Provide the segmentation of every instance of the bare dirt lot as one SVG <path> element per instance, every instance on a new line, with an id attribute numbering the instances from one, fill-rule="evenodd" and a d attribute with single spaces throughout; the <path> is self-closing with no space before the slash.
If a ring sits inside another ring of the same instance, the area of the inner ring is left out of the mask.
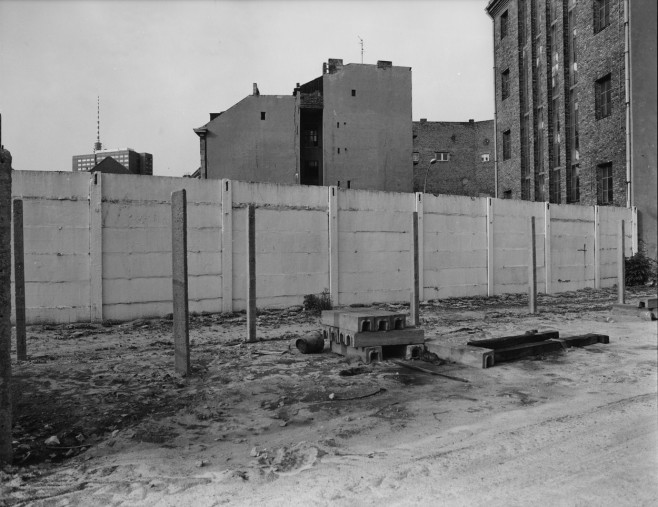
<path id="1" fill-rule="evenodd" d="M 563 336 L 595 332 L 609 335 L 611 343 L 575 348 L 483 369 L 439 362 L 415 361 L 424 368 L 469 381 L 462 382 L 409 369 L 388 360 L 368 366 L 330 353 L 302 355 L 294 346 L 295 339 L 319 330 L 319 318 L 298 308 L 260 312 L 257 343 L 242 343 L 246 334 L 245 314 L 194 315 L 191 322 L 192 375 L 184 379 L 173 373 L 172 321 L 163 319 L 118 323 L 29 326 L 27 362 L 13 363 L 15 464 L 0 470 L 0 505 L 174 505 L 178 506 L 243 505 L 657 505 L 658 496 L 657 323 L 609 313 L 617 294 L 612 290 L 586 290 L 538 298 L 538 315 L 527 315 L 526 295 L 441 300 L 422 305 L 420 318 L 428 339 L 458 342 L 555 328 Z M 655 288 L 628 290 L 630 303 L 655 293 Z M 400 310 L 404 305 L 385 305 L 380 308 Z"/>

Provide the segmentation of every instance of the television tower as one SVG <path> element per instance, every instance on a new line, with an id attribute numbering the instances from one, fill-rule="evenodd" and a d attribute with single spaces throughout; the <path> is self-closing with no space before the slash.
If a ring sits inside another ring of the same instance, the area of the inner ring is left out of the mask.
<path id="1" fill-rule="evenodd" d="M 94 144 L 94 153 L 102 149 L 102 144 L 100 140 L 100 99 L 98 95 L 97 100 L 97 139 L 95 143 Z"/>

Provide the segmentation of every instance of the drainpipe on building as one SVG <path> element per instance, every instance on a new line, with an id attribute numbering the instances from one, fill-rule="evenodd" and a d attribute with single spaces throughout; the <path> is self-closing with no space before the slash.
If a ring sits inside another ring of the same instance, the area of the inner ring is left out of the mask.
<path id="1" fill-rule="evenodd" d="M 625 103 L 626 125 L 626 207 L 630 208 L 632 204 L 632 198 L 631 193 L 632 189 L 631 184 L 632 156 L 631 118 L 630 89 L 631 84 L 630 79 L 630 29 L 629 25 L 630 11 L 629 0 L 624 0 L 624 29 L 625 41 L 624 54 L 625 76 Z"/>
<path id="2" fill-rule="evenodd" d="M 499 193 L 498 176 L 498 168 L 497 145 L 497 113 L 496 90 L 496 79 L 495 50 L 496 43 L 495 24 L 495 18 L 492 16 L 492 22 L 494 61 L 493 71 L 494 91 L 494 117 L 493 132 L 494 138 L 493 142 L 494 146 L 494 177 L 495 181 L 494 192 L 494 197 L 498 198 Z"/>

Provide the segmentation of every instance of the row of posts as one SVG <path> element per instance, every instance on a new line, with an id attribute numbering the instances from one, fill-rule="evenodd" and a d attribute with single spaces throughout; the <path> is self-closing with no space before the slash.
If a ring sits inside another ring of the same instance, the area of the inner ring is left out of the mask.
<path id="1" fill-rule="evenodd" d="M 14 260 L 16 343 L 17 360 L 27 360 L 26 332 L 23 219 L 23 203 L 21 199 L 14 200 L 12 218 L 11 183 L 11 162 L 0 159 L 0 462 L 11 462 L 12 452 L 11 425 L 11 358 L 11 226 L 13 222 L 14 248 Z M 186 190 L 172 192 L 171 204 L 172 218 L 172 267 L 174 358 L 176 372 L 184 376 L 190 374 L 189 317 L 187 249 L 187 213 Z M 247 342 L 256 342 L 256 258 L 255 207 L 251 204 L 247 209 Z M 413 212 L 412 224 L 413 258 L 413 284 L 410 300 L 410 325 L 419 325 L 419 249 L 418 212 Z M 529 256 L 528 270 L 529 298 L 529 313 L 537 313 L 536 252 L 535 239 L 535 217 L 528 217 Z M 623 219 L 619 225 L 618 246 L 618 303 L 625 304 L 625 225 Z M 0 157 L 5 155 L 0 147 Z"/>

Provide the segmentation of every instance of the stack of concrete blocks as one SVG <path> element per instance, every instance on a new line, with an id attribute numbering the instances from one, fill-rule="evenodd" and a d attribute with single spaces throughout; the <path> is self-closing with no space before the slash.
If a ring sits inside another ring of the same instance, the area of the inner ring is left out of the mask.
<path id="1" fill-rule="evenodd" d="M 407 327 L 406 322 L 407 315 L 403 313 L 398 313 L 379 310 L 359 308 L 355 309 L 322 311 L 323 337 L 330 342 L 332 352 L 349 357 L 358 357 L 366 364 L 383 359 L 382 347 L 395 346 L 404 346 L 404 358 L 409 359 L 420 358 L 425 350 L 424 330 L 414 327 Z"/>

